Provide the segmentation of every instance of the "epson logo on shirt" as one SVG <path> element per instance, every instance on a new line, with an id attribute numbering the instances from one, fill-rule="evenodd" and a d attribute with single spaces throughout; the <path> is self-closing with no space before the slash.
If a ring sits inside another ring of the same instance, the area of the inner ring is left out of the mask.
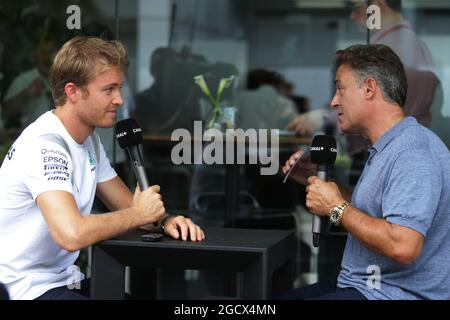
<path id="1" fill-rule="evenodd" d="M 61 164 L 65 166 L 69 165 L 68 164 L 68 161 L 58 157 L 48 156 L 44 156 L 43 158 L 43 162 L 46 163 L 47 163 L 51 162 L 56 164 L 57 163 Z"/>

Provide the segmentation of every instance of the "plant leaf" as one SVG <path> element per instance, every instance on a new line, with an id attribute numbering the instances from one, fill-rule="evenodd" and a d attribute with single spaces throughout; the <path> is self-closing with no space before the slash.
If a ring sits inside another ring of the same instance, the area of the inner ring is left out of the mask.
<path id="1" fill-rule="evenodd" d="M 204 76 L 202 75 L 198 75 L 194 77 L 194 79 L 195 83 L 199 86 L 202 91 L 208 98 L 212 98 L 210 91 L 204 79 Z"/>
<path id="2" fill-rule="evenodd" d="M 225 89 L 230 86 L 234 78 L 234 75 L 229 76 L 231 77 L 226 78 L 222 78 L 219 84 L 217 91 L 217 101 L 221 102 L 220 101 L 220 100 Z"/>

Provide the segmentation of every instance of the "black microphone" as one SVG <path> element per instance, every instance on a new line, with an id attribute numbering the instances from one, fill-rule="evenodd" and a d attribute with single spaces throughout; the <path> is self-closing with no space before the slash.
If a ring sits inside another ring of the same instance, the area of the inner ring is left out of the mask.
<path id="1" fill-rule="evenodd" d="M 143 142 L 143 137 L 142 130 L 134 119 L 126 119 L 116 123 L 115 129 L 116 131 L 116 137 L 121 148 L 126 149 L 132 162 L 134 172 L 138 181 L 139 186 L 142 191 L 148 188 L 149 186 L 148 180 L 145 171 L 141 154 L 139 149 L 139 145 Z"/>
<path id="2" fill-rule="evenodd" d="M 317 177 L 325 181 L 327 180 L 328 170 L 329 165 L 334 164 L 336 159 L 337 153 L 337 146 L 336 141 L 334 137 L 329 135 L 316 135 L 313 139 L 312 143 L 310 147 L 310 154 L 311 162 L 317 164 Z M 313 236 L 313 243 L 314 247 L 318 247 L 320 245 L 321 217 L 315 214 L 314 213 L 313 220 L 312 230 Z"/>
<path id="3" fill-rule="evenodd" d="M 143 137 L 142 130 L 138 124 L 135 120 L 130 118 L 122 120 L 116 123 L 115 128 L 117 141 L 122 149 L 126 149 L 132 162 L 133 170 L 138 182 L 141 191 L 143 191 L 149 187 L 149 185 L 144 166 L 141 154 L 139 149 L 139 145 L 143 142 Z M 155 221 L 154 224 L 156 226 L 159 224 Z"/>

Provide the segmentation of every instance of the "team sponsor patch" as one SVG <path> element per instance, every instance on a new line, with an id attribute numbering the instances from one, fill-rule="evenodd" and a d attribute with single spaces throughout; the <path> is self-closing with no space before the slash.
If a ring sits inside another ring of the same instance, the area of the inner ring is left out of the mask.
<path id="1" fill-rule="evenodd" d="M 10 147 L 7 153 L 7 156 L 8 160 L 11 160 L 13 156 L 16 149 L 15 149 L 14 145 Z"/>
<path id="2" fill-rule="evenodd" d="M 50 156 L 44 156 L 43 158 L 43 162 L 45 163 L 60 164 L 66 166 L 68 165 L 68 160 L 64 160 L 64 159 L 60 157 Z"/>
<path id="3" fill-rule="evenodd" d="M 95 162 L 96 164 L 95 158 L 91 155 L 90 151 L 88 151 L 88 155 L 89 163 L 91 167 L 91 172 L 95 170 L 96 169 Z"/>
<path id="4" fill-rule="evenodd" d="M 45 171 L 50 170 L 60 170 L 67 171 L 68 169 L 68 167 L 63 165 L 56 164 L 52 164 L 50 165 L 44 165 L 44 169 Z"/>
<path id="5" fill-rule="evenodd" d="M 63 152 L 58 150 L 50 149 L 43 148 L 42 150 L 41 148 L 41 154 L 45 155 L 46 154 L 52 154 L 59 155 L 65 158 L 66 159 L 68 159 L 67 155 Z"/>
<path id="6" fill-rule="evenodd" d="M 44 149 L 41 149 L 43 169 L 43 176 L 49 181 L 67 181 L 71 179 L 71 175 L 68 169 L 69 159 L 67 155 L 63 152 L 58 150 L 42 148 Z"/>
<path id="7" fill-rule="evenodd" d="M 50 172 L 46 172 L 45 171 L 44 176 L 51 175 L 59 175 L 66 176 L 68 179 L 70 176 L 71 175 L 67 172 L 61 171 L 48 171 Z"/>

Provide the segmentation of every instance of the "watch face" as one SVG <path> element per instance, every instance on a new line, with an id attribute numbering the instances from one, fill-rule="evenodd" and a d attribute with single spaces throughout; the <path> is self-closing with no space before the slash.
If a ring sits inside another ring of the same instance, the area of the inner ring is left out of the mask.
<path id="1" fill-rule="evenodd" d="M 333 222 L 335 222 L 338 218 L 339 214 L 338 212 L 333 210 L 333 211 L 330 217 Z"/>

